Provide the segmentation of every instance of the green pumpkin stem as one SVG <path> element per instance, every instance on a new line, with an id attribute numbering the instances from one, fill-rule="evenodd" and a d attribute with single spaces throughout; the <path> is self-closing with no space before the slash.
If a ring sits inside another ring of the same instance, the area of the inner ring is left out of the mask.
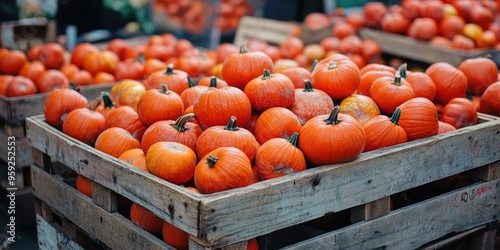
<path id="1" fill-rule="evenodd" d="M 210 81 L 209 87 L 212 87 L 217 88 L 217 78 L 215 76 L 211 76 Z"/>
<path id="2" fill-rule="evenodd" d="M 328 69 L 331 70 L 337 68 L 337 63 L 333 61 L 329 61 L 328 65 Z"/>
<path id="3" fill-rule="evenodd" d="M 342 121 L 338 119 L 338 115 L 340 110 L 340 106 L 338 105 L 336 106 L 335 106 L 333 110 L 330 114 L 328 118 L 324 120 L 327 124 L 338 124 Z"/>
<path id="4" fill-rule="evenodd" d="M 216 163 L 217 163 L 218 159 L 218 157 L 210 155 L 207 158 L 206 162 L 207 164 L 210 168 L 214 168 Z"/>
<path id="5" fill-rule="evenodd" d="M 314 89 L 313 89 L 311 81 L 309 79 L 305 79 L 304 82 L 305 82 L 305 86 L 303 92 L 314 92 Z"/>
<path id="6" fill-rule="evenodd" d="M 401 109 L 398 107 L 397 107 L 392 115 L 390 119 L 392 123 L 396 124 L 394 125 L 399 125 L 399 121 L 401 113 Z"/>
<path id="7" fill-rule="evenodd" d="M 78 92 L 80 92 L 81 89 L 80 88 L 75 82 L 71 81 L 70 84 L 69 88 Z"/>
<path id="8" fill-rule="evenodd" d="M 264 69 L 264 71 L 261 79 L 264 80 L 270 79 L 272 77 L 271 73 L 268 69 Z"/>
<path id="9" fill-rule="evenodd" d="M 313 72 L 315 68 L 319 61 L 316 59 L 312 62 L 312 63 L 310 67 L 309 72 Z"/>
<path id="10" fill-rule="evenodd" d="M 396 74 L 392 83 L 393 84 L 399 86 L 403 85 L 402 84 L 402 80 L 401 80 L 402 78 L 400 74 L 398 73 L 400 72 L 396 72 Z"/>
<path id="11" fill-rule="evenodd" d="M 166 75 L 170 75 L 175 74 L 174 70 L 174 66 L 173 63 L 169 63 L 167 66 L 167 68 L 165 72 Z"/>
<path id="12" fill-rule="evenodd" d="M 107 108 L 113 108 L 115 106 L 108 92 L 107 91 L 103 91 L 102 93 L 101 91 L 101 97 L 104 104 L 104 108 L 106 109 Z"/>
<path id="13" fill-rule="evenodd" d="M 242 42 L 244 43 L 240 46 L 240 50 L 239 53 L 242 54 L 250 52 L 246 44 L 246 42 Z"/>
<path id="14" fill-rule="evenodd" d="M 401 78 L 406 79 L 407 77 L 407 63 L 403 63 L 403 64 L 399 66 L 398 71 L 401 77 Z"/>
<path id="15" fill-rule="evenodd" d="M 292 145 L 298 148 L 298 140 L 299 134 L 298 132 L 294 132 L 288 140 Z"/>
<path id="16" fill-rule="evenodd" d="M 180 132 L 184 132 L 190 129 L 185 126 L 188 121 L 195 118 L 195 114 L 193 113 L 188 113 L 186 114 L 181 116 L 173 123 L 171 123 L 171 127 L 172 126 L 177 130 Z"/>
<path id="17" fill-rule="evenodd" d="M 233 131 L 238 131 L 239 129 L 236 124 L 236 122 L 237 118 L 235 116 L 231 116 L 229 120 L 227 125 L 223 128 L 226 130 Z"/>
<path id="18" fill-rule="evenodd" d="M 191 87 L 195 87 L 196 86 L 196 82 L 195 84 L 193 80 L 192 82 L 192 79 L 188 76 L 187 75 L 187 80 L 190 88 Z"/>
<path id="19" fill-rule="evenodd" d="M 170 94 L 170 91 L 168 89 L 166 84 L 162 84 L 161 87 L 161 89 L 159 91 L 160 93 L 165 94 Z"/>

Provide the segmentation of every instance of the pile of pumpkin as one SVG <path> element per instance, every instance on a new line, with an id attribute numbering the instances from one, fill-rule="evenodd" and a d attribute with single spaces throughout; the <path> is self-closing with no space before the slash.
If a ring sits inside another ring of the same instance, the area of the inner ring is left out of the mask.
<path id="1" fill-rule="evenodd" d="M 469 59 L 457 67 L 442 62 L 433 64 L 424 72 L 411 72 L 403 66 L 397 69 L 381 64 L 371 63 L 361 68 L 343 54 L 334 54 L 315 62 L 311 68 L 292 67 L 276 72 L 276 66 L 270 56 L 260 51 L 251 51 L 244 43 L 237 53 L 227 53 L 222 64 L 221 77 L 202 77 L 196 85 L 187 72 L 177 69 L 170 63 L 167 68 L 151 73 L 145 81 L 123 80 L 91 104 L 75 90 L 65 88 L 52 91 L 45 100 L 44 113 L 47 123 L 74 138 L 97 149 L 167 181 L 203 194 L 214 193 L 250 185 L 259 181 L 271 179 L 325 165 L 353 161 L 362 153 L 436 135 L 478 123 L 478 111 L 496 115 L 500 114 L 500 85 L 496 63 L 486 58 Z M 77 179 L 77 188 L 91 197 L 90 182 L 80 175 Z M 168 224 L 142 207 L 140 213 L 158 226 Z M 131 218 L 135 223 L 149 231 L 153 230 L 132 215 L 140 206 L 132 205 Z M 466 93 L 475 94 L 474 98 L 468 99 Z"/>
<path id="2" fill-rule="evenodd" d="M 393 33 L 405 35 L 419 40 L 426 41 L 433 45 L 457 49 L 468 50 L 477 48 L 481 49 L 486 48 L 498 48 L 500 39 L 499 6 L 500 1 L 486 0 L 405 0 L 398 4 L 387 6 L 379 2 L 370 2 L 365 4 L 363 8 L 363 13 L 357 13 L 356 19 L 362 19 L 365 26 Z"/>
<path id="3" fill-rule="evenodd" d="M 241 18 L 246 15 L 252 15 L 254 11 L 253 9 L 252 2 L 247 0 L 223 0 L 219 2 L 220 6 L 215 6 L 215 3 L 207 3 L 206 1 L 198 0 L 184 0 L 180 1 L 176 0 L 154 0 L 152 4 L 153 15 L 163 15 L 170 23 L 174 25 L 176 29 L 183 30 L 190 33 L 197 34 L 203 32 L 207 22 L 212 22 L 218 25 L 222 32 L 234 32 L 238 26 Z M 215 11 L 216 9 L 219 12 L 216 19 L 212 20 L 207 20 L 207 18 L 215 18 L 210 15 L 208 15 L 209 11 Z"/>

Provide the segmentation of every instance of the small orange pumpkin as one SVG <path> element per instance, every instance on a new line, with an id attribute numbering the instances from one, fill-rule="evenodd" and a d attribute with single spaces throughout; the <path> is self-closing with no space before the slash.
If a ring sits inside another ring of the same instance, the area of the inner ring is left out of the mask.
<path id="1" fill-rule="evenodd" d="M 196 153 L 192 149 L 185 145 L 177 142 L 161 141 L 153 144 L 148 150 L 146 154 L 146 164 L 149 172 L 158 177 L 175 184 L 182 184 L 187 182 L 193 177 L 197 163 Z"/>

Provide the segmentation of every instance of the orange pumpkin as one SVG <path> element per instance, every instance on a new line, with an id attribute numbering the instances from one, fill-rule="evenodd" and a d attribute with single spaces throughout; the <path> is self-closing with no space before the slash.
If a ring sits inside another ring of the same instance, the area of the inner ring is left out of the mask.
<path id="1" fill-rule="evenodd" d="M 295 88 L 295 94 L 294 101 L 292 105 L 289 109 L 304 123 L 310 119 L 317 115 L 328 114 L 333 110 L 334 106 L 334 102 L 327 93 L 323 91 L 318 89 L 314 89 L 311 82 L 306 79 L 305 82 L 305 88 Z"/>
<path id="2" fill-rule="evenodd" d="M 68 88 L 62 89 L 57 89 L 49 93 L 46 98 L 44 102 L 43 112 L 47 123 L 52 126 L 58 129 L 62 129 L 63 122 L 66 117 L 68 113 L 75 109 L 87 107 L 89 104 L 87 99 L 83 95 L 76 91 Z"/>
<path id="3" fill-rule="evenodd" d="M 154 89 L 150 89 L 145 92 L 140 98 L 137 105 L 137 110 L 139 117 L 144 125 L 149 126 L 157 121 L 166 120 L 174 120 L 181 116 L 184 110 L 184 105 L 180 95 L 172 91 L 168 90 L 166 85 L 162 85 L 161 90 Z"/>
<path id="4" fill-rule="evenodd" d="M 311 164 L 315 166 L 337 163 L 353 160 L 361 154 L 365 146 L 366 138 L 362 125 L 353 117 L 339 112 L 340 107 L 336 106 L 330 114 L 316 116 L 303 125 L 299 133 L 300 134 L 298 144 L 305 156 L 307 161 Z"/>
<path id="5" fill-rule="evenodd" d="M 162 227 L 162 232 L 163 240 L 169 245 L 179 250 L 187 250 L 189 247 L 189 234 L 168 222 L 164 220 Z"/>
<path id="6" fill-rule="evenodd" d="M 438 113 L 436 107 L 433 102 L 425 98 L 421 97 L 417 97 L 407 101 L 398 107 L 401 109 L 401 113 L 399 121 L 399 125 L 404 129 L 408 137 L 408 141 L 411 141 L 436 135 L 439 127 L 438 120 Z"/>
<path id="7" fill-rule="evenodd" d="M 202 158 L 196 166 L 194 176 L 195 187 L 203 194 L 209 194 L 246 186 L 250 185 L 252 182 L 252 166 L 250 161 L 244 152 L 234 147 L 220 147 L 208 153 Z"/>
<path id="8" fill-rule="evenodd" d="M 492 84 L 485 90 L 485 91 L 481 97 L 480 102 L 480 112 L 486 113 L 491 115 L 500 116 L 500 82 L 496 82 Z"/>
<path id="9" fill-rule="evenodd" d="M 467 88 L 469 93 L 477 95 L 482 95 L 488 86 L 492 84 L 498 80 L 498 73 L 499 69 L 494 61 L 488 58 L 480 57 L 463 60 L 459 65 L 458 69 L 463 72 L 467 79 Z"/>
<path id="10" fill-rule="evenodd" d="M 147 79 L 145 83 L 146 89 L 161 89 L 162 85 L 166 84 L 168 89 L 180 95 L 183 91 L 189 87 L 189 84 L 187 79 L 188 75 L 184 70 L 174 69 L 173 64 L 169 64 L 166 70 L 161 70 L 153 72 Z"/>
<path id="11" fill-rule="evenodd" d="M 162 230 L 163 224 L 163 220 L 147 209 L 140 205 L 134 202 L 130 209 L 130 220 L 137 226 L 153 234 L 159 234 Z"/>
<path id="12" fill-rule="evenodd" d="M 260 114 L 255 124 L 254 131 L 255 137 L 260 144 L 264 143 L 270 139 L 275 138 L 282 138 L 289 139 L 292 134 L 296 132 L 299 132 L 302 126 L 302 121 L 290 110 L 286 108 L 280 107 L 274 107 L 268 109 Z"/>
<path id="13" fill-rule="evenodd" d="M 247 83 L 244 89 L 244 92 L 250 101 L 253 110 L 261 112 L 272 107 L 283 107 L 288 108 L 294 103 L 295 87 L 292 81 L 285 75 L 278 73 L 271 74 L 271 73 L 268 69 L 264 69 L 263 75 L 253 79 Z"/>
<path id="14" fill-rule="evenodd" d="M 62 128 L 62 132 L 84 143 L 89 145 L 94 146 L 95 143 L 98 137 L 106 128 L 106 122 L 104 116 L 100 113 L 95 110 L 98 104 L 95 102 L 88 107 L 75 109 L 68 113 L 63 123 Z"/>
<path id="15" fill-rule="evenodd" d="M 182 184 L 187 182 L 193 177 L 197 163 L 196 153 L 192 149 L 185 145 L 177 142 L 165 141 L 161 141 L 153 144 L 148 150 L 146 154 L 146 164 L 149 172 L 158 177 L 175 184 Z"/>
<path id="16" fill-rule="evenodd" d="M 38 54 L 38 60 L 44 64 L 47 69 L 58 69 L 66 63 L 65 55 L 65 51 L 61 44 L 51 42 L 43 45 L 40 50 Z"/>
<path id="17" fill-rule="evenodd" d="M 366 142 L 364 152 L 368 152 L 373 150 L 391 146 L 403 143 L 408 141 L 406 133 L 404 129 L 398 125 L 401 113 L 401 109 L 397 107 L 395 111 L 390 118 L 388 116 L 382 115 L 375 116 L 362 126 L 366 135 Z"/>
<path id="18" fill-rule="evenodd" d="M 88 197 L 92 198 L 92 181 L 84 176 L 79 174 L 77 174 L 76 179 L 76 189 Z"/>
<path id="19" fill-rule="evenodd" d="M 381 77 L 374 81 L 370 88 L 370 97 L 375 101 L 382 112 L 386 114 L 392 114 L 398 106 L 410 99 L 414 98 L 414 94 L 413 89 L 410 83 L 409 83 L 397 73 L 394 77 Z"/>
<path id="20" fill-rule="evenodd" d="M 138 114 L 132 107 L 126 106 L 121 106 L 113 109 L 108 115 L 106 119 L 106 124 L 108 128 L 117 127 L 122 128 L 126 130 L 135 138 L 140 141 L 141 141 L 144 133 L 147 128 L 142 122 Z"/>
<path id="21" fill-rule="evenodd" d="M 137 105 L 141 97 L 146 91 L 146 89 L 142 83 L 138 81 L 134 80 L 123 80 L 111 88 L 110 93 L 112 99 L 116 106 L 129 106 L 136 110 L 137 110 Z"/>
<path id="22" fill-rule="evenodd" d="M 356 91 L 358 85 L 361 77 L 359 67 L 346 56 L 339 54 L 335 54 L 318 62 L 312 73 L 313 80 L 312 82 L 314 87 L 325 92 L 335 100 L 340 100 L 352 94 Z"/>
<path id="23" fill-rule="evenodd" d="M 353 116 L 362 126 L 372 118 L 380 114 L 380 110 L 375 102 L 370 97 L 363 95 L 358 94 L 354 94 L 342 100 L 340 104 L 339 103 L 340 108 L 339 112 Z"/>
<path id="24" fill-rule="evenodd" d="M 128 163 L 144 171 L 149 172 L 147 168 L 146 162 L 146 158 L 144 152 L 141 148 L 132 148 L 122 153 L 118 158 L 119 159 Z"/>
<path id="25" fill-rule="evenodd" d="M 445 105 L 443 109 L 439 120 L 448 123 L 452 125 L 457 129 L 477 124 L 478 120 L 478 114 L 473 102 L 470 99 L 458 97 L 451 100 Z"/>
<path id="26" fill-rule="evenodd" d="M 52 91 L 59 88 L 69 88 L 70 84 L 69 80 L 61 71 L 53 69 L 50 69 L 40 74 L 34 82 L 37 87 L 38 91 L 41 93 L 51 92 Z"/>
<path id="27" fill-rule="evenodd" d="M 425 73 L 430 76 L 430 77 L 436 86 L 436 101 L 445 104 L 450 100 L 456 97 L 465 97 L 468 84 L 467 82 L 467 78 L 463 72 L 457 68 L 450 64 L 445 62 L 439 62 L 431 64 L 426 70 Z"/>
<path id="28" fill-rule="evenodd" d="M 126 151 L 132 149 L 136 148 L 140 148 L 140 142 L 136 139 L 126 130 L 122 128 L 118 127 L 113 127 L 109 128 L 100 133 L 95 142 L 95 148 L 100 151 L 110 155 L 117 158 Z"/>

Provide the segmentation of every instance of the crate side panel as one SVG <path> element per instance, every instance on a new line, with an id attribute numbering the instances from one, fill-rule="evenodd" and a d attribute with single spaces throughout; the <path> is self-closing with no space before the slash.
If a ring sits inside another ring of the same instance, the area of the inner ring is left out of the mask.
<path id="1" fill-rule="evenodd" d="M 98 239 L 113 249 L 169 249 L 167 245 L 162 241 L 154 236 L 137 227 L 130 221 L 117 213 L 109 213 L 92 203 L 91 199 L 78 192 L 77 190 L 51 176 L 38 167 L 33 166 L 32 169 L 34 195 L 54 209 L 80 228 L 90 236 Z"/>
<path id="2" fill-rule="evenodd" d="M 6 132 L 0 129 L 0 140 L 5 144 L 0 147 L 0 158 L 5 162 L 9 162 L 10 158 L 15 156 L 15 164 L 17 168 L 26 167 L 33 163 L 32 162 L 31 148 L 28 143 L 26 138 L 15 138 L 13 139 L 4 133 Z M 7 143 L 13 143 L 11 146 Z"/>
<path id="3" fill-rule="evenodd" d="M 84 250 L 84 248 L 76 243 L 72 241 L 59 230 L 43 219 L 40 215 L 36 215 L 37 226 L 38 242 L 38 246 L 40 250 L 45 250 L 60 249 L 61 245 L 65 249 Z"/>
<path id="4" fill-rule="evenodd" d="M 288 249 L 314 249 L 320 246 L 330 249 L 366 249 L 370 248 L 385 249 L 416 249 L 427 243 L 446 236 L 452 233 L 458 233 L 488 223 L 498 220 L 500 213 L 499 201 L 500 189 L 500 179 L 488 182 L 478 183 L 459 190 L 453 191 L 431 199 L 396 210 L 382 217 L 370 221 L 360 222 L 352 225 L 291 246 Z"/>
<path id="5" fill-rule="evenodd" d="M 329 212 L 337 212 L 363 204 L 437 180 L 500 160 L 500 121 L 496 120 L 461 129 L 449 134 L 445 134 L 363 154 L 358 159 L 351 162 L 320 167 L 288 176 L 255 184 L 251 186 L 209 197 L 203 204 L 199 231 L 207 233 L 202 238 L 215 241 L 218 246 L 257 236 L 317 218 Z"/>
<path id="6" fill-rule="evenodd" d="M 129 164 L 101 152 L 61 133 L 61 132 L 44 122 L 42 116 L 27 118 L 27 138 L 33 147 L 45 153 L 60 163 L 111 190 L 145 207 L 162 218 L 192 235 L 198 235 L 198 223 L 200 195 L 188 190 L 183 187 L 164 181 Z"/>

